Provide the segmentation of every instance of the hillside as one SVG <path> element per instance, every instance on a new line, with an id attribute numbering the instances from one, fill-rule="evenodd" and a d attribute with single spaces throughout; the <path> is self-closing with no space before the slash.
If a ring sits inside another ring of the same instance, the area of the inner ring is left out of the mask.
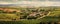
<path id="1" fill-rule="evenodd" d="M 18 19 L 22 18 L 23 19 L 27 18 L 28 20 L 29 16 L 31 16 L 32 19 L 35 19 L 41 17 L 45 18 L 42 16 L 47 16 L 45 15 L 49 16 L 60 16 L 60 8 L 58 7 L 44 7 L 32 8 L 19 8 L 7 7 L 5 8 L 1 7 L 0 10 L 0 14 L 2 17 L 0 19 L 7 19 L 5 18 L 10 19 L 8 18 L 12 19 L 15 17 L 19 18 Z M 48 15 L 49 11 L 51 13 Z M 11 14 L 11 18 L 10 17 Z M 21 14 L 22 14 L 22 15 L 21 16 Z M 25 18 L 25 16 L 26 16 L 26 17 Z M 33 17 L 35 18 L 32 18 Z"/>
<path id="2" fill-rule="evenodd" d="M 52 7 L 51 6 L 49 7 L 37 7 L 31 8 L 27 8 L 17 7 L 19 8 L 15 7 L 0 7 L 0 24 L 3 24 L 1 23 L 6 24 L 8 23 L 9 24 L 44 24 L 42 23 L 46 24 L 53 23 L 58 23 L 59 24 L 60 20 L 60 7 L 54 7 L 56 6 Z"/>

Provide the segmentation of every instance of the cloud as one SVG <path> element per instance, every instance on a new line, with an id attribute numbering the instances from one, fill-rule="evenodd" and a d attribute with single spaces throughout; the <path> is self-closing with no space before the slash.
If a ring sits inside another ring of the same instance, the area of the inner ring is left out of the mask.
<path id="1" fill-rule="evenodd" d="M 20 1 L 22 2 L 18 2 L 16 3 L 24 6 L 26 5 L 27 6 L 60 6 L 60 2 L 53 2 L 47 1 L 43 2 L 37 1 Z"/>
<path id="2" fill-rule="evenodd" d="M 18 4 L 22 6 L 60 6 L 60 2 L 56 2 L 50 1 L 36 1 L 32 0 L 34 1 L 30 1 L 18 0 L 0 0 L 0 4 Z"/>

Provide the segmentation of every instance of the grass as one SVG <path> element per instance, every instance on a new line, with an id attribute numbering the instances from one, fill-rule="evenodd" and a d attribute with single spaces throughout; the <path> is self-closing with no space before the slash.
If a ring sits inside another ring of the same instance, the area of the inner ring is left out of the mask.
<path id="1" fill-rule="evenodd" d="M 0 24 L 40 24 L 40 22 L 46 22 L 44 23 L 49 22 L 58 22 L 60 18 L 60 17 L 46 17 L 44 18 L 39 20 L 37 19 L 28 20 L 26 19 L 22 19 L 19 21 L 0 21 Z"/>
<path id="2" fill-rule="evenodd" d="M 11 20 L 14 19 L 18 19 L 20 17 L 15 14 L 6 14 L 2 13 L 1 15 L 0 13 L 0 21 L 2 18 L 2 20 L 6 19 L 7 21 L 7 19 Z"/>

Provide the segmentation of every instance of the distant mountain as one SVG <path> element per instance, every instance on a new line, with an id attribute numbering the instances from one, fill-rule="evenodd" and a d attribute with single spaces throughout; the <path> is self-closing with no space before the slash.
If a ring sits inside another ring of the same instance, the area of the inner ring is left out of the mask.
<path id="1" fill-rule="evenodd" d="M 0 4 L 0 6 L 17 6 L 17 4 Z"/>
<path id="2" fill-rule="evenodd" d="M 34 7 L 38 7 L 37 6 L 27 6 L 20 4 L 0 4 L 0 7 L 25 7 L 23 8 L 28 7 L 28 8 L 31 7 L 30 8 Z M 40 7 L 60 7 L 60 6 L 38 6 Z"/>

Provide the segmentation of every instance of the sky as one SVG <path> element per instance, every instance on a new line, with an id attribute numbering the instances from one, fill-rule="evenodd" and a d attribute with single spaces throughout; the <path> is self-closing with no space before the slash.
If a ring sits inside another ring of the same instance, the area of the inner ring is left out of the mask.
<path id="1" fill-rule="evenodd" d="M 0 4 L 5 4 L 3 5 L 12 4 L 18 4 L 22 6 L 60 6 L 60 0 L 0 0 Z"/>

